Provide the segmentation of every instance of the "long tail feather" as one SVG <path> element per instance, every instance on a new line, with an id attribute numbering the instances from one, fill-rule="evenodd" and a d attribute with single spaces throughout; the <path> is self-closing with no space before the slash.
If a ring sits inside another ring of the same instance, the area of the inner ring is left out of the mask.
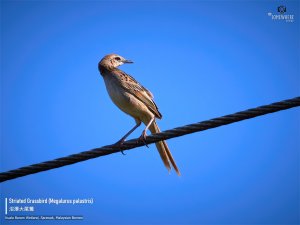
<path id="1" fill-rule="evenodd" d="M 157 148 L 161 158 L 165 166 L 168 170 L 170 173 L 171 168 L 171 164 L 175 170 L 178 176 L 180 176 L 181 175 L 179 170 L 171 153 L 166 141 L 159 141 L 161 142 L 157 142 L 156 145 Z M 160 130 L 156 123 L 156 121 L 153 121 L 153 122 L 149 128 L 152 134 L 161 132 L 160 131 Z"/>

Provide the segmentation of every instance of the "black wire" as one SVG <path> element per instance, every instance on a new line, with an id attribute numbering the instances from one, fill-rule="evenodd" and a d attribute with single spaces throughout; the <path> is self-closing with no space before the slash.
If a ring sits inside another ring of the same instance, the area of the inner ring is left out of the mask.
<path id="1" fill-rule="evenodd" d="M 212 119 L 172 129 L 156 134 L 148 136 L 145 143 L 138 142 L 138 139 L 132 139 L 126 142 L 120 147 L 109 145 L 75 154 L 40 163 L 27 166 L 5 172 L 0 173 L 0 182 L 1 182 L 32 174 L 52 169 L 61 167 L 79 162 L 98 157 L 103 156 L 122 151 L 131 149 L 148 144 L 181 136 L 221 126 L 267 114 L 295 107 L 300 106 L 300 96 L 295 98 L 286 100 L 258 107 Z"/>

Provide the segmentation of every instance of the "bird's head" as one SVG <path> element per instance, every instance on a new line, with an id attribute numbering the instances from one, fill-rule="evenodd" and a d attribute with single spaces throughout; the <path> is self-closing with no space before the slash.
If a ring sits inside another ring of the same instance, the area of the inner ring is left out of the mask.
<path id="1" fill-rule="evenodd" d="M 134 63 L 130 60 L 128 60 L 121 56 L 116 54 L 109 54 L 105 56 L 101 59 L 101 60 L 98 65 L 99 70 L 103 67 L 107 69 L 110 69 L 117 68 L 117 67 L 126 63 Z"/>

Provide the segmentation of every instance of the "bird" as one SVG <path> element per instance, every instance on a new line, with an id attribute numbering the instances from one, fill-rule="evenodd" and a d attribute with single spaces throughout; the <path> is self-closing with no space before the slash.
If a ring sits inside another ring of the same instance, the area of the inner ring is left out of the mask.
<path id="1" fill-rule="evenodd" d="M 120 110 L 134 118 L 136 125 L 124 135 L 116 144 L 120 146 L 133 131 L 139 127 L 142 123 L 146 126 L 138 140 L 145 142 L 147 129 L 153 134 L 161 132 L 155 120 L 157 119 L 162 119 L 162 115 L 159 111 L 154 99 L 153 94 L 130 75 L 119 69 L 118 67 L 124 64 L 134 63 L 133 62 L 117 54 L 112 53 L 104 56 L 98 63 L 98 69 L 103 78 L 108 94 L 113 102 Z M 160 156 L 169 173 L 170 173 L 172 166 L 179 177 L 181 175 L 179 170 L 167 144 L 166 141 L 160 141 L 155 143 Z"/>

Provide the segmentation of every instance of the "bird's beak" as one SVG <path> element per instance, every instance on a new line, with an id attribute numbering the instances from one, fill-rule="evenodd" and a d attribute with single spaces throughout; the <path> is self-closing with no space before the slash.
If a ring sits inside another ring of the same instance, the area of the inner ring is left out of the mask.
<path id="1" fill-rule="evenodd" d="M 133 63 L 133 61 L 129 60 L 124 60 L 123 63 Z"/>

